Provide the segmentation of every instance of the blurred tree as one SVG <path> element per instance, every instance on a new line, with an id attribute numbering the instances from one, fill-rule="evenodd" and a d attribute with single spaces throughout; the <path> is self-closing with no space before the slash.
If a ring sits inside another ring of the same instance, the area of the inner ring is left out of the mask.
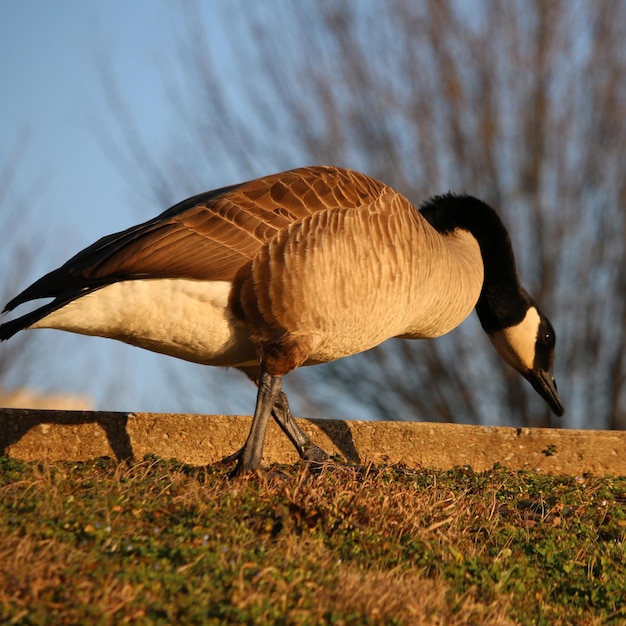
<path id="1" fill-rule="evenodd" d="M 0 158 L 0 230 L 3 234 L 3 244 L 0 254 L 0 264 L 3 268 L 0 286 L 0 308 L 20 291 L 32 276 L 37 257 L 32 250 L 41 250 L 43 246 L 42 233 L 36 226 L 35 221 L 27 218 L 43 191 L 44 179 L 35 180 L 27 193 L 17 187 L 17 177 L 28 141 L 26 133 L 22 133 L 13 146 L 6 146 L 6 151 Z M 38 346 L 45 338 L 28 333 L 20 333 L 10 342 L 3 344 L 0 354 L 0 388 L 22 386 L 33 380 L 33 363 L 39 353 Z"/>
<path id="2" fill-rule="evenodd" d="M 227 52 L 216 46 L 205 26 L 202 3 L 190 4 L 181 32 L 177 63 L 164 72 L 165 86 L 177 118 L 169 153 L 158 160 L 166 167 L 144 170 L 160 207 L 216 182 L 212 169 L 230 177 L 218 180 L 220 185 L 313 162 L 348 166 L 385 180 L 418 204 L 433 194 L 453 190 L 475 194 L 499 209 L 511 233 L 524 283 L 556 325 L 558 339 L 556 372 L 567 414 L 556 426 L 626 428 L 626 62 L 626 4 L 598 0 L 526 0 L 457 2 L 446 0 L 341 3 L 323 0 L 314 3 L 234 2 L 223 5 Z M 552 424 L 548 410 L 516 373 L 500 364 L 474 316 L 448 337 L 429 342 L 391 341 L 361 356 L 292 374 L 305 400 L 327 415 L 538 426 Z M 120 144 L 135 187 L 142 167 L 141 140 L 126 131 Z M 120 103 L 113 104 L 125 129 L 133 128 Z"/>

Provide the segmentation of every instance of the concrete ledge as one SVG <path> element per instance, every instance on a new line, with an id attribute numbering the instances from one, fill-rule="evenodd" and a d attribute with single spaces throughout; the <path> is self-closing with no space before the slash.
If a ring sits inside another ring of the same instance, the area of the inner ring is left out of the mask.
<path id="1" fill-rule="evenodd" d="M 579 475 L 590 473 L 597 475 L 626 475 L 626 431 L 580 431 L 557 429 L 523 429 L 416 422 L 374 422 L 306 419 L 298 419 L 301 428 L 328 453 L 338 453 L 350 461 L 363 464 L 370 462 L 443 469 L 470 464 L 476 472 L 489 469 L 498 463 L 511 469 L 540 469 L 548 473 Z M 149 453 L 195 465 L 210 464 L 237 450 L 245 440 L 252 419 L 246 416 L 123 413 L 13 409 L 0 409 L 0 452 L 21 460 L 76 461 L 110 455 L 119 459 L 141 458 Z M 273 422 L 269 428 L 263 463 L 294 463 L 298 458 L 292 446 Z"/>

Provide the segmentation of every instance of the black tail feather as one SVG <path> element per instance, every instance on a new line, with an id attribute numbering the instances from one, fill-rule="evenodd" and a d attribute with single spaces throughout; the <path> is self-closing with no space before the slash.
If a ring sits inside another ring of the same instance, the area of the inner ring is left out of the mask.
<path id="1" fill-rule="evenodd" d="M 11 311 L 23 303 L 34 300 L 45 298 L 56 298 L 62 291 L 67 290 L 71 282 L 78 282 L 69 272 L 65 267 L 61 267 L 47 274 L 36 281 L 7 303 L 2 313 Z"/>
<path id="2" fill-rule="evenodd" d="M 106 283 L 104 284 L 97 284 L 90 287 L 81 286 L 66 290 L 59 294 L 52 294 L 52 298 L 56 295 L 55 299 L 32 311 L 0 325 L 0 342 L 10 338 L 19 331 L 27 328 L 54 311 L 59 309 L 76 299 L 88 293 L 102 288 Z M 5 308 L 5 312 L 10 311 L 18 305 L 31 300 L 46 297 L 38 293 L 29 297 L 26 296 L 35 292 L 33 289 L 37 283 L 28 288 L 11 301 Z"/>
<path id="3" fill-rule="evenodd" d="M 23 315 L 13 320 L 11 320 L 0 325 L 0 342 L 10 338 L 18 332 L 30 326 L 44 317 L 57 307 L 53 301 L 29 313 Z"/>

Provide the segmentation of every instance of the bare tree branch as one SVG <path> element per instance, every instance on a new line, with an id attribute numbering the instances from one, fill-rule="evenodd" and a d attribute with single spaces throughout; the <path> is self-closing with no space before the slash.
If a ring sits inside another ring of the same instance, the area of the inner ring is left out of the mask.
<path id="1" fill-rule="evenodd" d="M 176 74 L 163 77 L 180 122 L 175 159 L 162 158 L 159 177 L 186 175 L 187 181 L 207 180 L 206 171 L 232 171 L 232 181 L 307 163 L 328 163 L 358 168 L 397 187 L 417 204 L 429 196 L 449 189 L 477 194 L 498 208 L 511 231 L 524 283 L 554 321 L 558 334 L 557 373 L 567 410 L 566 426 L 624 427 L 626 420 L 626 277 L 626 125 L 626 48 L 623 44 L 626 4 L 589 0 L 518 0 L 478 3 L 430 0 L 377 3 L 339 3 L 323 0 L 313 5 L 233 2 L 228 4 L 228 64 L 221 64 L 201 17 L 201 4 L 192 2 L 182 33 Z M 365 354 L 298 375 L 305 400 L 336 416 L 352 406 L 384 419 L 418 419 L 536 425 L 552 425 L 548 412 L 521 378 L 500 364 L 475 322 L 469 321 L 449 336 L 426 344 L 391 341 Z M 143 167 L 140 142 L 126 131 L 126 153 L 137 169 Z M 158 197 L 163 186 L 157 176 L 153 190 Z"/>

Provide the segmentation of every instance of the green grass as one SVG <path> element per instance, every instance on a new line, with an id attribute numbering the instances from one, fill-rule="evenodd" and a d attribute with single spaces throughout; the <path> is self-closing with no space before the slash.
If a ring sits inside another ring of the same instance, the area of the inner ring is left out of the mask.
<path id="1" fill-rule="evenodd" d="M 152 458 L 128 467 L 107 459 L 77 464 L 31 464 L 0 457 L 0 623 L 31 624 L 443 624 L 626 624 L 626 478 L 555 477 L 536 472 L 511 472 L 503 468 L 476 474 L 466 467 L 446 472 L 395 468 L 356 468 L 335 466 L 314 475 L 301 467 L 278 467 L 269 472 L 230 482 L 223 468 L 195 468 Z"/>

